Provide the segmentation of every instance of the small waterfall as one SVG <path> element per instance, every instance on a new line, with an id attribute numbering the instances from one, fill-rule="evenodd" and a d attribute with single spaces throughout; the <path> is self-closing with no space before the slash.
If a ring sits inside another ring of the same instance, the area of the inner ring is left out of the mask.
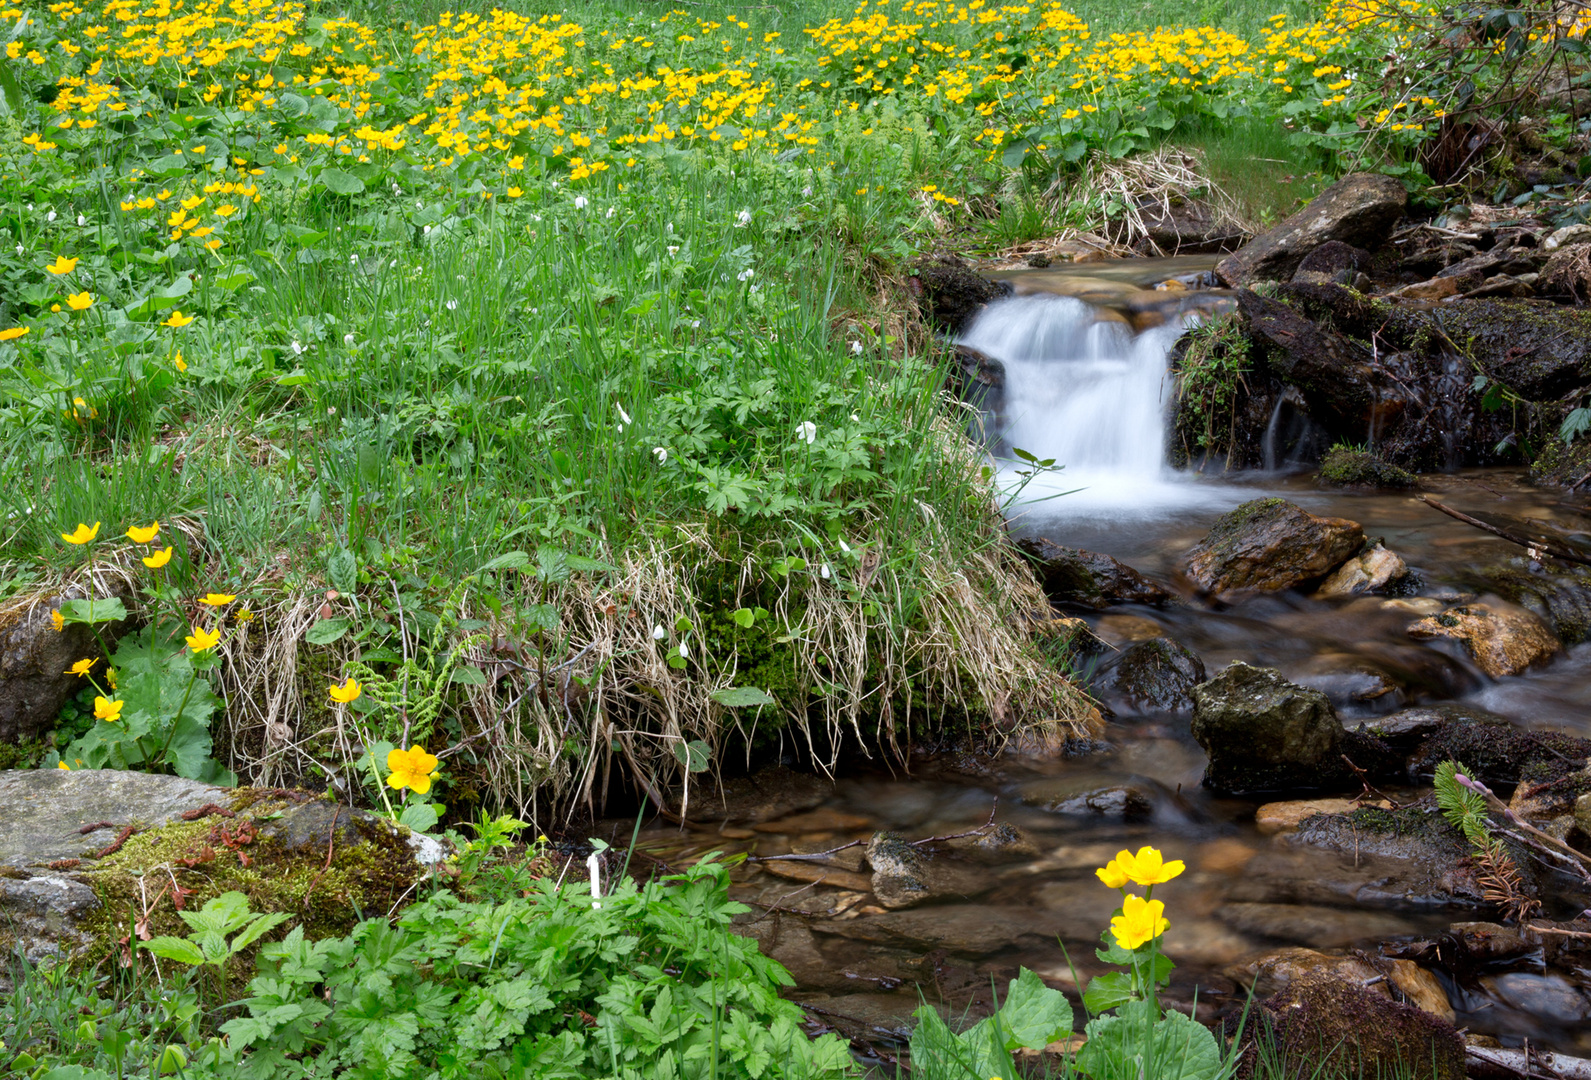
<path id="1" fill-rule="evenodd" d="M 1168 410 L 1173 388 L 1166 355 L 1182 328 L 1174 322 L 1136 335 L 1119 317 L 1069 297 L 1038 295 L 992 302 L 966 330 L 960 342 L 1003 363 L 1005 418 L 996 453 L 1020 448 L 1065 467 L 1057 491 L 1084 486 L 1097 498 L 1124 501 L 1172 478 L 1165 462 Z"/>

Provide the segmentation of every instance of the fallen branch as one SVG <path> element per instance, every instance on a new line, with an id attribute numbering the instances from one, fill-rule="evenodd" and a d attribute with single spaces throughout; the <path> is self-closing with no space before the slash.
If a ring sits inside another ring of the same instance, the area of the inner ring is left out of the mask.
<path id="1" fill-rule="evenodd" d="M 1541 552 L 1563 560 L 1591 566 L 1591 557 L 1555 540 L 1551 537 L 1541 536 L 1533 538 L 1502 528 L 1454 509 L 1427 495 L 1422 495 L 1419 499 L 1429 506 L 1458 520 L 1525 548 L 1536 558 Z"/>
<path id="2" fill-rule="evenodd" d="M 1490 1073 L 1497 1070 L 1534 1080 L 1591 1080 L 1591 1061 L 1547 1052 L 1466 1046 L 1467 1069 L 1473 1074 L 1477 1064 Z"/>

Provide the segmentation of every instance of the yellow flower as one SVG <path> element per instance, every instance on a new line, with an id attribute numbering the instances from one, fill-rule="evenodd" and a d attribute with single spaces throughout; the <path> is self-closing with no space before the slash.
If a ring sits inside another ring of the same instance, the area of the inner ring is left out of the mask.
<path id="1" fill-rule="evenodd" d="M 1147 901 L 1135 895 L 1129 895 L 1124 898 L 1122 915 L 1113 918 L 1111 922 L 1111 932 L 1122 949 L 1132 950 L 1161 935 L 1169 928 L 1169 922 L 1163 916 L 1164 904 L 1157 900 Z"/>
<path id="2" fill-rule="evenodd" d="M 20 338 L 29 333 L 31 328 L 18 326 L 9 328 L 4 330 L 0 330 L 0 342 L 15 340 Z"/>
<path id="3" fill-rule="evenodd" d="M 185 641 L 191 651 L 196 654 L 210 650 L 218 644 L 221 636 L 219 630 L 207 631 L 196 626 L 191 635 L 185 636 Z"/>
<path id="4" fill-rule="evenodd" d="M 94 299 L 91 293 L 86 290 L 76 294 L 69 294 L 67 298 L 68 306 L 75 311 L 86 310 L 93 305 Z"/>
<path id="5" fill-rule="evenodd" d="M 101 523 L 96 521 L 92 527 L 80 522 L 76 529 L 71 533 L 61 533 L 62 538 L 65 542 L 75 545 L 83 545 L 93 540 L 97 535 Z"/>
<path id="6" fill-rule="evenodd" d="M 97 658 L 89 658 L 74 662 L 72 665 L 64 674 L 79 676 L 86 676 L 91 669 L 98 663 Z"/>
<path id="7" fill-rule="evenodd" d="M 158 569 L 166 565 L 172 557 L 173 549 L 170 545 L 163 549 L 155 552 L 151 555 L 142 558 L 142 562 L 151 569 Z"/>
<path id="8" fill-rule="evenodd" d="M 222 594 L 211 592 L 200 598 L 198 602 L 203 605 L 213 607 L 219 607 L 230 603 L 236 600 L 236 596 L 231 594 Z"/>
<path id="9" fill-rule="evenodd" d="M 60 276 L 72 272 L 79 261 L 77 257 L 70 258 L 63 256 L 57 256 L 55 262 L 45 269 L 52 275 Z"/>
<path id="10" fill-rule="evenodd" d="M 114 722 L 120 719 L 120 715 L 125 703 L 120 700 L 113 700 L 97 695 L 94 700 L 94 715 L 97 719 L 109 722 Z"/>
<path id="11" fill-rule="evenodd" d="M 58 762 L 57 769 L 62 770 L 70 771 L 70 767 L 63 760 Z"/>
<path id="12" fill-rule="evenodd" d="M 160 523 L 156 521 L 146 527 L 131 527 L 126 531 L 125 535 L 136 543 L 148 543 L 154 540 L 160 529 Z"/>
<path id="13" fill-rule="evenodd" d="M 52 610 L 50 615 L 53 628 L 59 632 L 64 630 L 65 621 L 62 613 L 58 610 Z"/>
<path id="14" fill-rule="evenodd" d="M 181 350 L 177 350 L 173 359 L 173 363 L 179 372 L 186 372 L 188 365 L 184 360 Z"/>
<path id="15" fill-rule="evenodd" d="M 327 688 L 332 700 L 338 703 L 345 704 L 350 703 L 360 697 L 362 691 L 359 683 L 352 678 L 348 678 L 342 686 L 332 685 Z"/>
<path id="16" fill-rule="evenodd" d="M 388 753 L 387 764 L 390 774 L 387 781 L 388 785 L 396 789 L 410 788 L 420 795 L 426 794 L 430 789 L 432 776 L 439 762 L 438 758 L 425 752 L 422 747 L 415 745 L 407 751 L 395 748 Z"/>
<path id="17" fill-rule="evenodd" d="M 1161 851 L 1145 845 L 1134 855 L 1122 849 L 1114 860 L 1096 874 L 1110 887 L 1121 888 L 1127 879 L 1146 888 L 1172 880 L 1185 871 L 1185 865 L 1181 860 L 1164 862 Z"/>
<path id="18" fill-rule="evenodd" d="M 508 197 L 517 199 L 523 195 L 523 190 L 517 186 L 507 188 L 506 193 Z"/>
<path id="19" fill-rule="evenodd" d="M 173 328 L 181 328 L 190 324 L 194 321 L 195 317 L 190 315 L 185 315 L 179 310 L 174 309 L 170 317 L 161 324 Z"/>

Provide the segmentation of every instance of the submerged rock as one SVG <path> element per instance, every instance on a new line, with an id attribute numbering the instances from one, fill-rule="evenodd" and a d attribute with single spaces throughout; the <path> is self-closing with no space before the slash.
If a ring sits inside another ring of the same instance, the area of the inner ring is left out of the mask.
<path id="1" fill-rule="evenodd" d="M 1092 688 L 1122 698 L 1134 710 L 1142 712 L 1177 712 L 1193 708 L 1192 689 L 1207 679 L 1206 667 L 1197 655 L 1179 643 L 1164 637 L 1156 637 L 1130 646 L 1095 682 Z"/>
<path id="2" fill-rule="evenodd" d="M 1069 778 L 1051 779 L 1032 782 L 1022 787 L 1021 798 L 1023 802 L 1053 813 L 1081 816 L 1095 816 L 1128 820 L 1140 820 L 1149 817 L 1154 808 L 1156 788 L 1152 781 L 1132 781 L 1101 786 L 1097 777 L 1074 776 Z"/>
<path id="3" fill-rule="evenodd" d="M 1190 732 L 1209 757 L 1204 779 L 1205 786 L 1228 793 L 1254 792 L 1295 787 L 1313 788 L 1342 769 L 1338 756 L 1345 733 L 1324 693 L 1288 682 L 1279 671 L 1235 662 L 1208 682 L 1194 689 L 1195 712 Z"/>
<path id="4" fill-rule="evenodd" d="M 1363 544 L 1364 534 L 1359 524 L 1345 519 L 1318 517 L 1280 498 L 1264 498 L 1247 502 L 1220 518 L 1205 537 L 1183 557 L 1181 570 L 1202 592 L 1225 598 L 1247 591 L 1275 591 L 1323 578 L 1350 557 Z"/>
<path id="5" fill-rule="evenodd" d="M 1389 551 L 1379 543 L 1351 559 L 1338 568 L 1320 587 L 1315 594 L 1317 598 L 1344 597 L 1380 590 L 1407 577 L 1409 571 L 1407 565 L 1401 557 Z"/>
<path id="6" fill-rule="evenodd" d="M 1283 280 L 1291 276 L 1309 253 L 1330 240 L 1358 247 L 1376 247 L 1382 242 L 1407 205 L 1407 193 L 1400 182 L 1380 174 L 1356 173 L 1343 177 L 1299 211 L 1218 263 L 1215 273 L 1226 285 L 1235 286 L 1262 279 Z"/>
<path id="7" fill-rule="evenodd" d="M 1455 1019 L 1454 1011 L 1440 982 L 1432 973 L 1405 959 L 1395 959 L 1358 952 L 1342 955 L 1330 955 L 1310 948 L 1292 947 L 1274 951 L 1248 963 L 1240 973 L 1260 997 L 1272 996 L 1299 979 L 1314 972 L 1326 972 L 1357 983 L 1392 1000 L 1397 1000 L 1393 990 L 1405 1001 L 1450 1023 Z"/>
<path id="8" fill-rule="evenodd" d="M 1393 810 L 1364 806 L 1346 813 L 1327 813 L 1304 819 L 1286 841 L 1296 850 L 1312 849 L 1336 852 L 1368 865 L 1368 871 L 1352 898 L 1360 903 L 1478 906 L 1485 902 L 1486 892 L 1470 859 L 1469 845 L 1431 803 Z"/>
<path id="9" fill-rule="evenodd" d="M 1564 644 L 1571 645 L 1591 640 L 1591 568 L 1580 566 L 1568 567 L 1548 562 L 1535 562 L 1524 557 L 1513 557 L 1506 562 L 1487 567 L 1479 573 L 1488 586 L 1504 598 L 1525 608 L 1543 619 Z"/>
<path id="10" fill-rule="evenodd" d="M 1473 603 L 1449 608 L 1442 613 L 1419 620 L 1408 628 L 1409 635 L 1420 640 L 1450 638 L 1461 642 L 1483 672 L 1492 679 L 1521 673 L 1532 665 L 1549 660 L 1561 650 L 1561 644 L 1540 617 L 1527 610 L 1482 603 Z"/>
<path id="11" fill-rule="evenodd" d="M 1415 929 L 1411 923 L 1391 913 L 1350 908 L 1308 904 L 1238 902 L 1225 904 L 1218 913 L 1223 920 L 1236 929 L 1253 937 L 1312 944 L 1323 947 L 1342 947 L 1410 933 Z"/>
<path id="12" fill-rule="evenodd" d="M 867 860 L 872 869 L 871 888 L 880 905 L 892 910 L 912 907 L 922 903 L 952 898 L 968 899 L 984 892 L 993 886 L 995 880 L 988 873 L 942 858 L 936 859 L 893 832 L 879 832 L 872 837 L 866 847 Z"/>
<path id="13" fill-rule="evenodd" d="M 692 796 L 688 817 L 700 822 L 733 821 L 756 823 L 770 821 L 819 806 L 833 795 L 833 782 L 807 773 L 800 773 L 780 765 L 763 769 L 750 776 L 726 780 L 719 789 Z"/>
<path id="14" fill-rule="evenodd" d="M 1055 544 L 1045 538 L 1024 538 L 1016 545 L 1034 560 L 1046 593 L 1052 600 L 1100 610 L 1115 603 L 1135 603 L 1162 605 L 1175 599 L 1170 593 L 1131 567 L 1110 556 Z"/>

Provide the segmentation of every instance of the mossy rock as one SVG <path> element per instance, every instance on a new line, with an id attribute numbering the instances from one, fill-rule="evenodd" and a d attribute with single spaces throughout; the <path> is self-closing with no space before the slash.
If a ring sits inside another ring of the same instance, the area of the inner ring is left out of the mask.
<path id="1" fill-rule="evenodd" d="M 345 934 L 362 918 L 384 916 L 414 896 L 417 885 L 446 854 L 445 846 L 375 816 L 298 791 L 277 789 L 220 789 L 175 777 L 107 770 L 17 771 L 0 774 L 0 798 L 8 807 L 8 818 L 0 834 L 0 860 L 7 872 L 0 884 L 0 949 L 19 947 L 33 961 L 53 957 L 91 964 L 122 951 L 133 928 L 142 934 L 185 936 L 190 930 L 178 915 L 230 890 L 244 893 L 255 912 L 288 912 L 312 939 Z M 84 834 L 82 828 L 109 822 Z"/>
<path id="2" fill-rule="evenodd" d="M 1339 445 L 1328 451 L 1317 474 L 1317 480 L 1323 485 L 1335 487 L 1381 489 L 1404 489 L 1416 487 L 1419 481 L 1411 472 L 1382 460 L 1373 453 Z"/>

